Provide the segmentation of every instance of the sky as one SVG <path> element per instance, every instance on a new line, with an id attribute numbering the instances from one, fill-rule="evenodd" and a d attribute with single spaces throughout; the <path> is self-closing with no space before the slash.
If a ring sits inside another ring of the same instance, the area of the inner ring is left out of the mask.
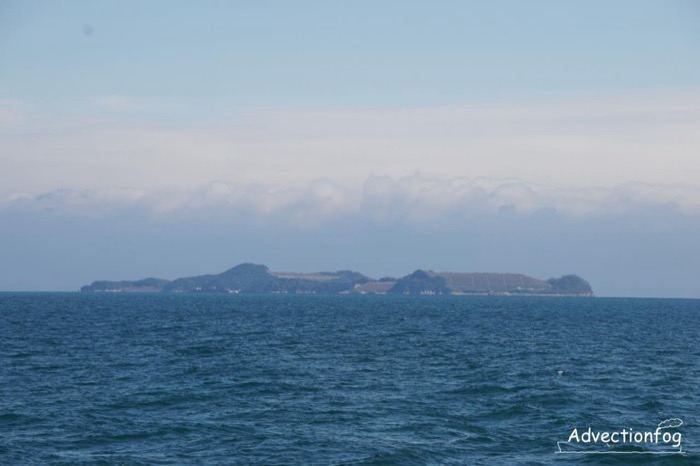
<path id="1" fill-rule="evenodd" d="M 0 15 L 0 290 L 72 291 L 97 279 L 167 278 L 223 271 L 241 262 L 262 263 L 277 271 L 357 270 L 375 278 L 405 275 L 418 268 L 446 271 L 523 273 L 544 279 L 574 272 L 588 280 L 598 296 L 700 298 L 700 15 L 700 4 L 691 0 L 481 1 L 130 1 L 1 1 Z"/>

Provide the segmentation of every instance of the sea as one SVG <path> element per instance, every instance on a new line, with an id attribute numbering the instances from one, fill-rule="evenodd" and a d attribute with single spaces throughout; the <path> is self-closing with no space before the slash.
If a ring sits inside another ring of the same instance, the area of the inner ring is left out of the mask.
<path id="1" fill-rule="evenodd" d="M 700 300 L 484 296 L 313 295 L 0 293 L 0 464 L 9 465 L 495 465 L 700 464 Z M 633 432 L 660 433 L 658 440 L 635 441 Z"/>

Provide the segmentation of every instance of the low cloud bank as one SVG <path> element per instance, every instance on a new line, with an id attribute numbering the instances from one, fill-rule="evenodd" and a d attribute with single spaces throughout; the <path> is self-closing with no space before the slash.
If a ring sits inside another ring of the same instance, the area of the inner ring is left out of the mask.
<path id="1" fill-rule="evenodd" d="M 359 216 L 377 223 L 402 223 L 419 224 L 447 217 L 467 218 L 473 216 L 504 214 L 526 216 L 545 211 L 571 218 L 582 218 L 630 213 L 650 209 L 660 209 L 689 216 L 700 216 L 700 188 L 678 185 L 674 186 L 639 183 L 627 183 L 611 187 L 580 187 L 529 184 L 518 180 L 476 179 L 440 179 L 416 175 L 396 179 L 388 177 L 370 177 L 360 186 L 351 187 L 328 180 L 317 180 L 300 187 L 287 187 L 257 184 L 237 184 L 217 182 L 192 190 L 160 190 L 152 191 L 118 188 L 79 190 L 63 189 L 37 195 L 15 194 L 0 200 L 0 211 L 46 213 L 59 215 L 100 217 L 131 213 L 138 213 L 156 218 L 179 219 L 215 217 L 219 219 L 280 220 L 301 225 L 317 225 L 343 218 Z"/>

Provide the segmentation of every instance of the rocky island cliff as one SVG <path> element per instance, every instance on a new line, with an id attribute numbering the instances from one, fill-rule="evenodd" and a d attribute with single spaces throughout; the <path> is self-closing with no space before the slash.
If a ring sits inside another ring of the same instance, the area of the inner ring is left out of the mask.
<path id="1" fill-rule="evenodd" d="M 81 288 L 80 292 L 198 292 L 221 293 L 265 293 L 374 294 L 438 295 L 443 294 L 474 295 L 532 295 L 593 297 L 593 291 L 589 283 L 576 275 L 565 275 L 561 277 L 542 280 L 518 273 L 474 273 L 438 272 L 419 270 L 398 279 L 387 277 L 376 280 L 354 271 L 346 271 L 311 273 L 293 273 L 273 272 L 263 265 L 244 263 L 219 274 L 211 274 L 180 278 L 173 280 L 150 278 L 134 281 L 97 281 Z"/>

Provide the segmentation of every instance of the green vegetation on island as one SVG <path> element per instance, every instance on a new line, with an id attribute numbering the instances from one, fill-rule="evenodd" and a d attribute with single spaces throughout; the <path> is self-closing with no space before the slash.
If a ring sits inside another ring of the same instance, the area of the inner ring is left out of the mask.
<path id="1" fill-rule="evenodd" d="M 264 265 L 244 263 L 219 274 L 211 274 L 180 278 L 173 280 L 150 278 L 134 281 L 97 281 L 81 288 L 81 292 L 189 292 L 232 293 L 357 294 L 389 294 L 422 295 L 456 294 L 471 295 L 511 295 L 594 296 L 590 283 L 575 275 L 566 275 L 544 281 L 521 274 L 505 273 L 461 273 L 418 270 L 399 279 L 386 277 L 376 280 L 354 271 L 321 272 L 317 273 L 272 272 Z"/>

